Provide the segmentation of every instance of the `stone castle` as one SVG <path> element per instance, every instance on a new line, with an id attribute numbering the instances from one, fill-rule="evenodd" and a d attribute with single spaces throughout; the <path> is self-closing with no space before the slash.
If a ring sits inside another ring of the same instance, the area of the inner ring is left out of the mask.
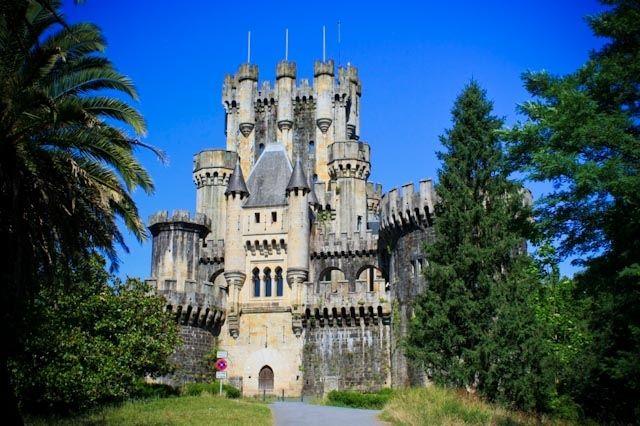
<path id="1" fill-rule="evenodd" d="M 221 99 L 226 112 L 226 149 L 207 149 L 194 155 L 193 176 L 196 187 L 196 214 L 160 212 L 150 218 L 149 228 L 153 237 L 151 283 L 167 301 L 167 308 L 179 322 L 184 343 L 174 356 L 179 368 L 170 379 L 175 382 L 198 380 L 209 377 L 205 358 L 215 348 L 228 351 L 228 379 L 246 395 L 269 393 L 288 396 L 319 395 L 334 389 L 373 389 L 425 382 L 424 374 L 404 357 L 399 341 L 411 317 L 411 301 L 422 290 L 423 244 L 434 237 L 431 225 L 435 196 L 430 179 L 382 193 L 382 186 L 368 181 L 371 169 L 371 148 L 360 135 L 361 83 L 355 66 L 339 67 L 336 77 L 333 60 L 315 62 L 313 84 L 296 78 L 296 63 L 285 60 L 277 64 L 275 85 L 258 81 L 258 66 L 243 63 L 235 74 L 225 77 Z"/>

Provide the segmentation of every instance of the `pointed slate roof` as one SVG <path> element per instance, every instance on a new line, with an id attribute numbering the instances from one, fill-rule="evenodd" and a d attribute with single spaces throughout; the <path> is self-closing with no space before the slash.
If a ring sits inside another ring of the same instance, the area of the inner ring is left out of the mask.
<path id="1" fill-rule="evenodd" d="M 308 199 L 309 204 L 315 206 L 319 205 L 319 202 L 317 196 L 315 192 L 315 186 L 311 181 L 311 177 L 308 178 L 308 183 L 310 190 L 309 196 Z"/>
<path id="2" fill-rule="evenodd" d="M 250 193 L 247 188 L 240 165 L 240 158 L 238 158 L 233 172 L 229 179 L 229 183 L 225 192 L 225 195 L 232 193 L 244 194 L 249 195 Z"/>
<path id="3" fill-rule="evenodd" d="M 251 194 L 245 203 L 243 207 L 263 207 L 282 206 L 287 205 L 286 194 L 287 183 L 292 173 L 292 168 L 284 146 L 280 143 L 275 142 L 267 145 L 262 153 L 254 165 L 247 181 L 248 188 Z"/>
<path id="4" fill-rule="evenodd" d="M 304 173 L 303 167 L 299 157 L 297 159 L 287 186 L 287 191 L 294 189 L 305 189 L 309 190 L 310 188 L 306 177 Z"/>

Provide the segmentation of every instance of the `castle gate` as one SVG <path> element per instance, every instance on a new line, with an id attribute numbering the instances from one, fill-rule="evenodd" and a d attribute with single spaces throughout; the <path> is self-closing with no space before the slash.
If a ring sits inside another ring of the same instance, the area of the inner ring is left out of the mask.
<path id="1" fill-rule="evenodd" d="M 274 387 L 274 374 L 272 369 L 268 366 L 263 366 L 259 373 L 259 390 L 264 391 L 272 391 Z"/>

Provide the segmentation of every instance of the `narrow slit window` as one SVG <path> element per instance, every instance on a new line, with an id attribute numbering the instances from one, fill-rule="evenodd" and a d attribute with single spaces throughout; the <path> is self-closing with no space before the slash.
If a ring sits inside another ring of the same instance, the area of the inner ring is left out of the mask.
<path id="1" fill-rule="evenodd" d="M 277 221 L 277 212 L 271 212 L 271 219 L 272 223 L 278 222 Z"/>
<path id="2" fill-rule="evenodd" d="M 255 215 L 255 223 L 260 223 L 260 213 L 255 212 L 257 213 L 253 214 Z"/>

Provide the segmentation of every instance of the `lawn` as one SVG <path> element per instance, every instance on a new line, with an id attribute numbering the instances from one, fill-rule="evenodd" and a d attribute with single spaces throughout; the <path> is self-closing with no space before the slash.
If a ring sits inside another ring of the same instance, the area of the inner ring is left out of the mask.
<path id="1" fill-rule="evenodd" d="M 184 425 L 221 425 L 228 426 L 243 425 L 259 426 L 272 424 L 272 415 L 267 405 L 261 403 L 241 400 L 235 400 L 203 394 L 199 396 L 186 396 L 129 402 L 116 407 L 104 408 L 82 416 L 54 421 L 50 419 L 30 419 L 26 424 L 39 425 Z"/>

